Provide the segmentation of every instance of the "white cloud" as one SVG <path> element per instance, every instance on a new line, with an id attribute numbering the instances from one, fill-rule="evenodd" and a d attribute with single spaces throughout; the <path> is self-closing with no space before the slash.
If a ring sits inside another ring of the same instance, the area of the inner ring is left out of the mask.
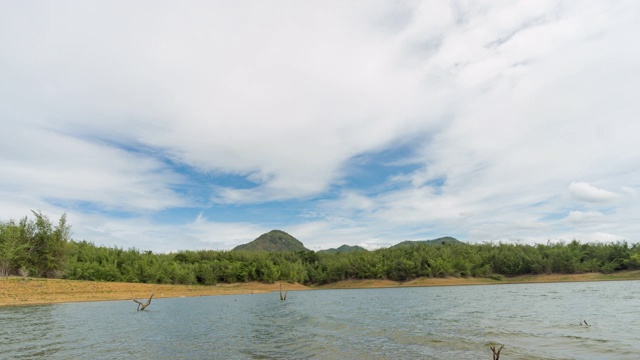
<path id="1" fill-rule="evenodd" d="M 569 190 L 572 196 L 578 200 L 591 203 L 604 203 L 614 201 L 620 198 L 620 195 L 603 189 L 598 188 L 589 184 L 585 182 L 572 182 L 569 187 Z"/>
<path id="2" fill-rule="evenodd" d="M 585 224 L 602 222 L 606 216 L 600 212 L 594 211 L 585 212 L 581 211 L 571 211 L 566 218 L 566 220 L 572 223 L 579 224 Z"/>
<path id="3" fill-rule="evenodd" d="M 609 233 L 603 232 L 597 232 L 591 233 L 582 234 L 579 238 L 582 242 L 597 243 L 597 242 L 606 243 L 622 241 L 626 241 L 629 240 L 621 236 Z"/>
<path id="4" fill-rule="evenodd" d="M 211 200 L 221 207 L 289 200 L 307 201 L 300 212 L 317 216 L 290 218 L 288 231 L 311 246 L 357 244 L 375 247 L 393 241 L 455 235 L 467 240 L 563 238 L 578 231 L 566 227 L 586 226 L 582 233 L 638 238 L 640 231 L 630 216 L 640 210 L 632 199 L 640 177 L 637 140 L 640 106 L 635 96 L 640 77 L 640 48 L 633 45 L 640 29 L 639 8 L 635 1 L 589 2 L 528 1 L 455 3 L 451 2 L 370 2 L 329 3 L 292 1 L 236 3 L 188 2 L 180 8 L 168 2 L 95 2 L 15 3 L 0 12 L 0 184 L 1 216 L 13 218 L 34 207 L 57 214 L 66 211 L 78 218 L 77 234 L 109 244 L 140 238 L 144 246 L 166 249 L 201 246 L 198 238 L 226 248 L 270 230 L 248 215 L 246 221 L 206 220 L 163 227 L 154 220 L 155 212 L 208 206 Z M 388 174 L 393 183 L 376 191 L 348 187 L 349 160 L 364 153 L 374 153 L 408 138 L 417 139 L 411 162 L 422 167 L 410 173 Z M 243 186 L 216 182 L 201 184 L 205 194 L 195 200 L 188 190 L 189 179 L 180 166 L 214 178 L 229 174 L 247 178 Z M 127 219 L 90 214 L 125 211 Z M 589 210 L 575 210 L 574 200 L 583 201 Z M 84 202 L 95 211 L 81 215 Z M 597 186 L 573 179 L 597 179 Z M 447 179 L 441 186 L 428 185 L 437 179 Z"/>
<path id="5" fill-rule="evenodd" d="M 182 199 L 171 190 L 170 186 L 181 183 L 181 177 L 157 161 L 144 156 L 129 153 L 103 145 L 88 142 L 47 130 L 18 126 L 0 135 L 0 150 L 4 155 L 0 161 L 3 175 L 0 179 L 0 194 L 13 197 L 17 194 L 28 194 L 31 198 L 62 203 L 69 202 L 86 202 L 96 204 L 106 209 L 113 209 L 121 211 L 135 211 L 158 210 L 170 207 L 187 205 L 186 201 Z"/>
<path id="6" fill-rule="evenodd" d="M 223 202 L 257 202 L 315 195 L 325 190 L 338 176 L 341 163 L 361 152 L 384 146 L 407 131 L 428 128 L 429 124 L 421 114 L 437 105 L 428 98 L 439 98 L 423 90 L 419 76 L 398 67 L 390 56 L 394 43 L 374 30 L 365 15 L 372 15 L 363 4 L 323 11 L 324 5 L 307 3 L 282 2 L 287 11 L 273 11 L 273 5 L 254 1 L 251 7 L 211 4 L 179 8 L 165 2 L 154 2 L 153 11 L 144 3 L 128 3 L 125 9 L 108 1 L 75 7 L 54 7 L 46 17 L 34 17 L 33 23 L 48 22 L 46 34 L 37 26 L 25 32 L 19 43 L 6 39 L 5 48 L 16 55 L 9 58 L 11 71 L 27 78 L 38 75 L 45 88 L 35 87 L 36 93 L 16 93 L 10 98 L 37 96 L 43 112 L 35 115 L 45 121 L 57 117 L 56 128 L 73 129 L 80 127 L 107 137 L 125 137 L 163 150 L 174 159 L 202 170 L 249 175 L 257 182 L 257 189 L 221 188 L 214 198 Z M 22 62 L 20 56 L 32 58 L 31 62 Z M 322 24 L 322 29 L 310 25 L 315 23 Z"/>

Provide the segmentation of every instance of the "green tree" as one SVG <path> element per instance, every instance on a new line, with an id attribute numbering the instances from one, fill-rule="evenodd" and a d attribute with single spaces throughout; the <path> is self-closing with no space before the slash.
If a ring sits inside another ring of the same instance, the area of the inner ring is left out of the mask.
<path id="1" fill-rule="evenodd" d="M 21 234 L 19 226 L 12 220 L 5 223 L 0 223 L 0 276 L 8 276 L 17 273 L 17 270 L 24 261 L 26 257 L 27 244 L 21 240 Z"/>

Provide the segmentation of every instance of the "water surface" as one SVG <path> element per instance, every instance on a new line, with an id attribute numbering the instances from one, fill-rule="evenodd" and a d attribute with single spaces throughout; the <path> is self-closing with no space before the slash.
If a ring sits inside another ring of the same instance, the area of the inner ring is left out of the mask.
<path id="1" fill-rule="evenodd" d="M 502 285 L 348 290 L 322 290 L 289 292 L 287 301 L 280 302 L 278 293 L 167 299 L 155 299 L 146 311 L 136 312 L 137 305 L 131 301 L 80 303 L 0 308 L 0 358 L 37 359 L 115 358 L 160 359 L 188 358 L 201 359 L 491 359 L 490 344 L 506 344 L 500 359 L 638 359 L 640 355 L 640 323 L 638 313 L 640 302 L 640 281 Z M 579 325 L 585 319 L 591 326 Z"/>

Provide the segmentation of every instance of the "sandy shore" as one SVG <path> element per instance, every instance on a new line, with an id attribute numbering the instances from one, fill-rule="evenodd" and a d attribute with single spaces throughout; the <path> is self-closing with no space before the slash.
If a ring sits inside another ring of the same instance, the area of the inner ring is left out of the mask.
<path id="1" fill-rule="evenodd" d="M 496 280 L 487 278 L 420 278 L 405 282 L 398 282 L 387 280 L 347 280 L 321 286 L 314 288 L 335 289 L 364 288 L 405 287 L 446 286 L 481 285 L 498 284 L 544 283 L 567 282 L 603 281 L 624 280 L 640 280 L 640 271 L 622 271 L 612 274 L 590 273 L 580 274 L 529 275 L 513 277 L 504 277 L 500 280 Z"/>
<path id="2" fill-rule="evenodd" d="M 249 283 L 221 284 L 214 286 L 202 286 L 128 283 L 110 282 L 100 282 L 69 280 L 32 278 L 24 279 L 18 277 L 0 278 L 0 306 L 46 304 L 55 303 L 118 300 L 147 299 L 155 289 L 154 298 L 206 296 L 260 293 L 279 291 L 279 284 L 266 284 L 254 282 Z M 283 283 L 282 286 L 283 290 L 305 290 L 310 289 L 304 285 Z"/>
<path id="3" fill-rule="evenodd" d="M 69 302 L 145 299 L 155 290 L 154 298 L 227 295 L 274 292 L 279 290 L 280 284 L 247 283 L 225 284 L 210 286 L 166 285 L 80 281 L 70 280 L 6 277 L 0 279 L 0 306 L 30 305 Z M 628 280 L 640 280 L 640 271 L 626 271 L 610 274 L 590 273 L 586 274 L 522 276 L 497 280 L 482 278 L 421 278 L 406 282 L 398 282 L 387 280 L 348 280 L 326 285 L 310 287 L 298 284 L 282 283 L 283 290 L 337 289 L 358 288 L 374 288 L 424 286 L 450 286 L 496 284 L 562 282 Z"/>

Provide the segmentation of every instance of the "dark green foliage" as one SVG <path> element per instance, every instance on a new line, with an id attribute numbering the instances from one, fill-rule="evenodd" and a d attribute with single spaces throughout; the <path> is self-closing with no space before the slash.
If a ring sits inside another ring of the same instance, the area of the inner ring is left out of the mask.
<path id="1" fill-rule="evenodd" d="M 301 242 L 292 236 L 285 232 L 280 230 L 273 230 L 264 234 L 263 234 L 253 241 L 247 244 L 239 245 L 232 250 L 257 251 L 308 251 Z"/>
<path id="2" fill-rule="evenodd" d="M 406 242 L 401 245 L 373 251 L 357 251 L 315 252 L 305 249 L 299 241 L 280 231 L 273 231 L 260 237 L 250 244 L 262 244 L 261 249 L 270 251 L 240 250 L 226 251 L 183 251 L 173 254 L 158 254 L 133 248 L 127 249 L 98 246 L 86 241 L 70 241 L 66 217 L 62 216 L 56 227 L 45 216 L 34 212 L 35 219 L 24 218 L 19 221 L 0 222 L 0 275 L 18 275 L 25 272 L 33 276 L 54 277 L 62 275 L 66 278 L 82 280 L 214 285 L 220 283 L 259 281 L 267 283 L 282 281 L 312 284 L 321 284 L 350 279 L 386 279 L 406 281 L 420 277 L 486 277 L 499 280 L 506 276 L 533 274 L 600 272 L 609 273 L 620 270 L 640 270 L 640 244 L 629 245 L 625 242 L 583 244 L 579 242 L 539 244 L 535 246 L 499 243 L 466 244 L 451 238 L 443 238 L 422 242 Z M 275 251 L 271 245 L 288 244 L 285 251 Z M 343 247 L 338 248 L 352 250 L 358 247 Z"/>
<path id="3" fill-rule="evenodd" d="M 406 281 L 420 277 L 489 277 L 495 279 L 514 275 L 557 273 L 576 273 L 592 271 L 608 272 L 626 269 L 640 269 L 640 245 L 629 246 L 625 243 L 603 244 L 581 244 L 575 241 L 567 245 L 561 243 L 531 246 L 499 243 L 431 245 L 422 244 L 369 251 L 339 252 L 335 253 L 307 251 L 289 252 L 241 251 L 183 251 L 176 254 L 155 254 L 138 250 L 98 247 L 88 242 L 71 242 L 67 278 L 93 280 L 212 285 L 222 283 L 257 281 L 269 283 L 284 281 L 311 284 L 320 284 L 349 279 L 389 279 L 399 281 Z"/>

